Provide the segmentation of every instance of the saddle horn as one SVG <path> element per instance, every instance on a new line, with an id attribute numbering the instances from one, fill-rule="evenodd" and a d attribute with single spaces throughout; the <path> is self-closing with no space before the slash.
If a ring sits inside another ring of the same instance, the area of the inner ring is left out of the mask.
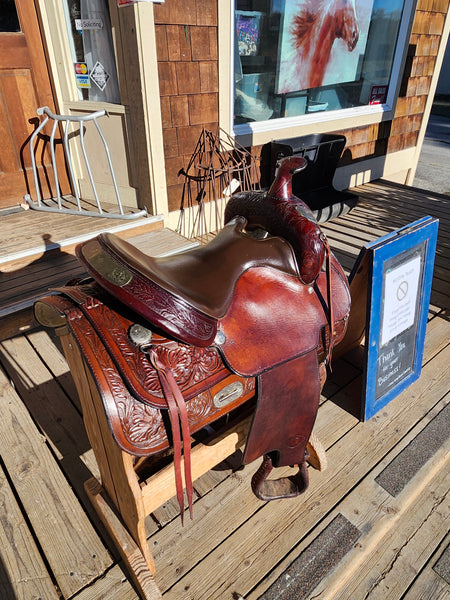
<path id="1" fill-rule="evenodd" d="M 225 213 L 225 224 L 238 215 L 246 218 L 248 227 L 253 228 L 259 227 L 266 230 L 272 235 L 282 237 L 291 244 L 296 257 L 301 281 L 307 285 L 312 284 L 318 276 L 323 264 L 326 253 L 326 246 L 325 237 L 308 206 L 292 193 L 292 176 L 307 167 L 307 160 L 299 156 L 291 156 L 281 160 L 278 164 L 275 179 L 268 191 L 242 192 L 233 195 L 226 206 Z"/>

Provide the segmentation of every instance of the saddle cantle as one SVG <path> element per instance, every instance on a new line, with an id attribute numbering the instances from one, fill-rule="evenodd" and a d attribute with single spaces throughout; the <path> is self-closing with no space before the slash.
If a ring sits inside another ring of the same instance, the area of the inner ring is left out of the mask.
<path id="1" fill-rule="evenodd" d="M 238 193 L 230 199 L 225 212 L 226 225 L 209 244 L 171 257 L 156 258 L 145 255 L 128 243 L 110 234 L 103 234 L 77 247 L 77 256 L 97 283 L 93 286 L 69 286 L 62 291 L 70 300 L 59 298 L 59 310 L 69 316 L 68 320 L 96 379 L 106 410 L 115 410 L 116 420 L 109 419 L 118 443 L 132 453 L 141 454 L 131 441 L 123 440 L 123 416 L 110 396 L 130 395 L 138 404 L 169 414 L 171 431 L 162 444 L 174 445 L 178 500 L 183 508 L 181 473 L 181 444 L 183 440 L 186 487 L 190 508 L 192 504 L 192 484 L 190 480 L 190 433 L 251 397 L 255 381 L 257 402 L 244 453 L 244 464 L 263 456 L 263 463 L 253 478 L 252 487 L 257 496 L 265 500 L 299 495 L 308 487 L 306 446 L 316 417 L 321 389 L 333 347 L 344 335 L 350 308 L 350 298 L 346 276 L 330 250 L 325 237 L 306 205 L 291 193 L 291 175 L 306 166 L 305 159 L 293 156 L 283 160 L 269 192 Z M 236 382 L 252 382 L 240 399 L 223 410 L 211 411 L 202 419 L 193 420 L 191 406 L 196 389 L 188 393 L 182 382 L 183 368 L 160 349 L 166 344 L 185 349 L 193 361 L 209 360 L 217 364 L 210 385 L 232 378 Z M 273 481 L 266 479 L 273 466 L 299 465 L 297 476 Z M 129 335 L 137 322 L 144 332 L 143 336 Z M 159 394 L 156 400 L 150 387 L 158 379 Z M 148 328 L 154 334 L 144 335 Z"/>

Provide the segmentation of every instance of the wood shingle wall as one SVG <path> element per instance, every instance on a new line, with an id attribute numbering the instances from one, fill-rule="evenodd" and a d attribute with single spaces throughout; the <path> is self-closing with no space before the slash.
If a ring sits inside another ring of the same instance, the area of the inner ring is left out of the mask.
<path id="1" fill-rule="evenodd" d="M 449 0 L 418 0 L 417 7 L 410 38 L 407 57 L 400 92 L 393 120 L 369 126 L 343 130 L 342 133 L 347 137 L 347 150 L 341 160 L 341 165 L 402 150 L 416 146 L 437 57 L 443 32 L 445 19 L 449 6 Z"/>
<path id="2" fill-rule="evenodd" d="M 171 0 L 154 8 L 162 115 L 164 145 L 169 207 L 171 211 L 179 208 L 181 198 L 182 180 L 177 175 L 181 167 L 186 167 L 203 127 L 214 130 L 218 127 L 218 98 L 219 84 L 218 80 L 217 7 L 217 0 Z"/>
<path id="3" fill-rule="evenodd" d="M 218 124 L 218 100 L 219 96 L 217 31 L 218 27 L 217 0 L 169 0 L 164 4 L 154 6 L 166 171 L 170 211 L 179 208 L 183 181 L 177 175 L 179 170 L 187 165 L 203 126 L 214 131 Z M 450 0 L 418 0 L 400 92 L 393 120 L 339 131 L 347 137 L 347 146 L 340 164 L 344 165 L 402 150 L 416 146 L 444 28 L 445 19 Z M 257 154 L 260 148 L 253 148 L 252 152 Z"/>

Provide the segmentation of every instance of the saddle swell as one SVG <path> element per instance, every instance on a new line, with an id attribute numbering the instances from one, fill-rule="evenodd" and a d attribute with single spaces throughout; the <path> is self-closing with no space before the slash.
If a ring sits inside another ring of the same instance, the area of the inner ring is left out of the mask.
<path id="1" fill-rule="evenodd" d="M 326 250 L 324 242 L 324 235 L 321 230 L 308 206 L 300 199 L 292 194 L 292 175 L 306 168 L 307 162 L 304 158 L 297 156 L 285 158 L 279 165 L 275 179 L 270 188 L 267 192 L 244 192 L 234 194 L 227 204 L 224 217 L 226 223 L 237 215 L 245 217 L 249 227 L 256 227 L 264 229 L 273 235 L 282 237 L 290 243 L 296 256 L 300 280 L 307 285 L 313 283 L 319 274 L 324 261 Z"/>

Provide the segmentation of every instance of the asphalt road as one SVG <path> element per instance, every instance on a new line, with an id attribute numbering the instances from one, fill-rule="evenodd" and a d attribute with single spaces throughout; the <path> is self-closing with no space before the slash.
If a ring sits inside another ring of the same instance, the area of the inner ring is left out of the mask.
<path id="1" fill-rule="evenodd" d="M 419 160 L 413 184 L 416 187 L 444 194 L 450 194 L 450 118 L 432 115 L 430 117 Z"/>

